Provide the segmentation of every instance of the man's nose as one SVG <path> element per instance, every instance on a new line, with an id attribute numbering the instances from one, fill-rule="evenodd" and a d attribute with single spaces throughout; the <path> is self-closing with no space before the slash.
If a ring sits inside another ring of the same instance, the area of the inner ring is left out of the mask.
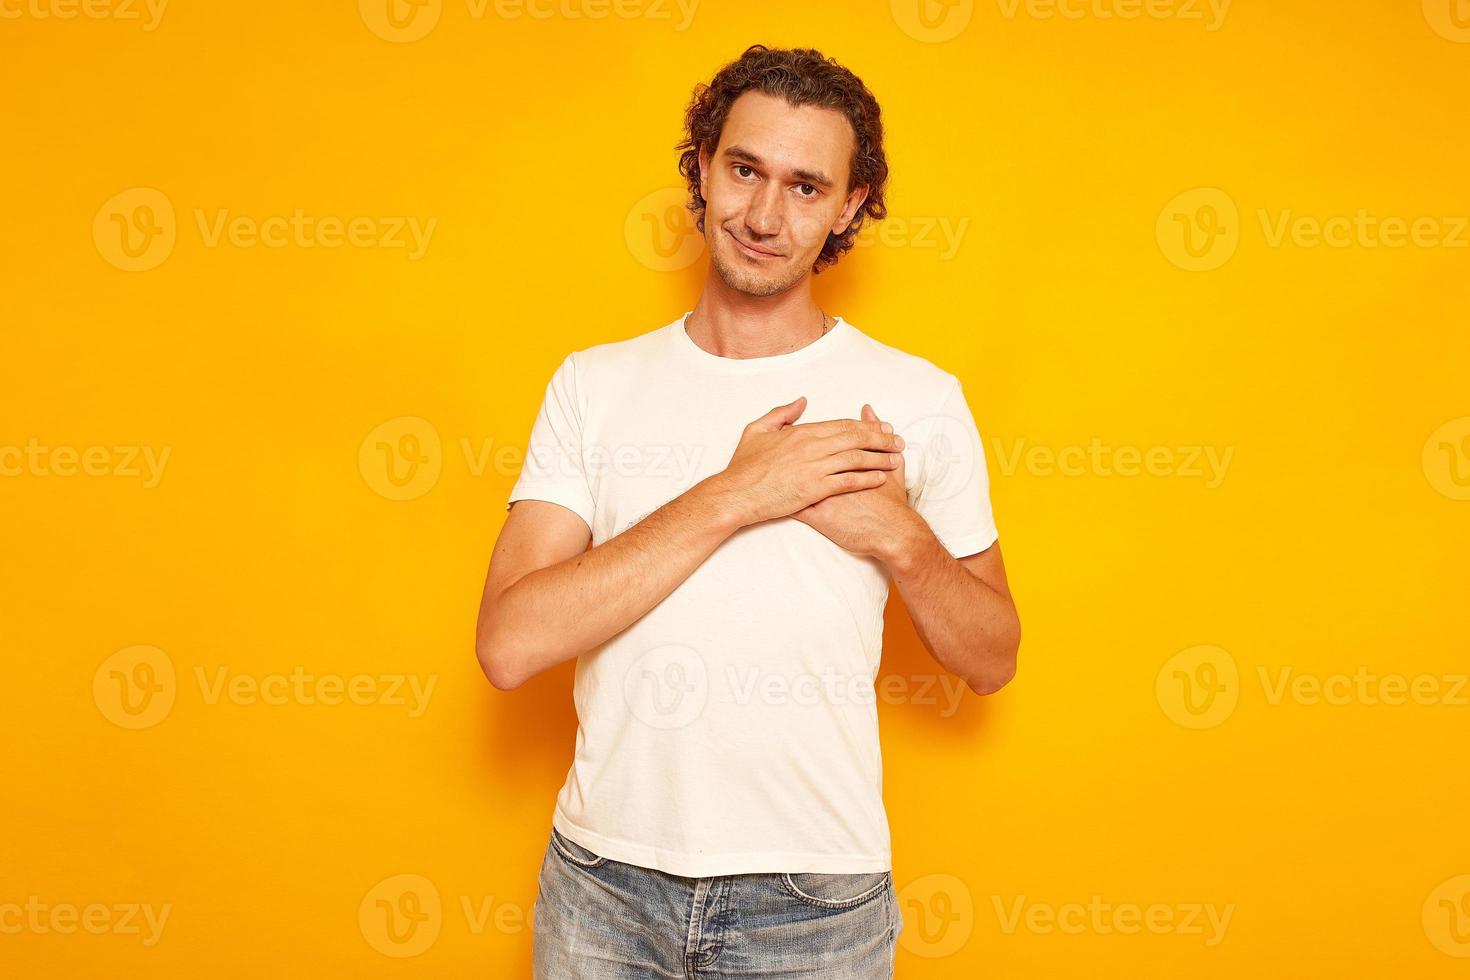
<path id="1" fill-rule="evenodd" d="M 745 216 L 745 223 L 752 232 L 761 236 L 775 235 L 781 230 L 782 222 L 780 191 L 774 183 L 766 182 L 756 193 L 751 200 Z"/>

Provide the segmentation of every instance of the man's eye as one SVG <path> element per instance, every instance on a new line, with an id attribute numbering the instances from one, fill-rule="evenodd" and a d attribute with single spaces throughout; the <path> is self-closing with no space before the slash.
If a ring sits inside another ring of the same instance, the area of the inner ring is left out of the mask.
<path id="1" fill-rule="evenodd" d="M 817 189 L 813 185 L 807 184 L 803 184 L 799 187 L 811 190 L 811 194 L 802 194 L 801 196 L 811 197 L 816 195 Z"/>
<path id="2" fill-rule="evenodd" d="M 744 171 L 751 171 L 750 167 L 746 165 L 736 165 L 737 172 Z M 740 176 L 747 176 L 747 174 L 741 172 Z"/>

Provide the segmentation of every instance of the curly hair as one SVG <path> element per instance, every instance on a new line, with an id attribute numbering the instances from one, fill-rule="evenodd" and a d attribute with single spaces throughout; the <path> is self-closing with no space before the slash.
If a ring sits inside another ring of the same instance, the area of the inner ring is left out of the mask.
<path id="1" fill-rule="evenodd" d="M 785 99 L 790 106 L 810 105 L 843 111 L 853 128 L 855 139 L 847 191 L 866 183 L 868 195 L 841 236 L 830 232 L 813 266 L 816 275 L 850 249 L 865 219 L 881 220 L 886 216 L 885 189 L 889 172 L 882 140 L 882 125 L 878 101 L 855 74 L 814 49 L 770 49 L 757 43 L 716 73 L 709 84 L 697 84 L 684 116 L 685 138 L 674 147 L 681 151 L 678 168 L 687 181 L 692 201 L 686 206 L 694 213 L 698 230 L 703 234 L 706 202 L 700 191 L 699 153 L 702 147 L 714 153 L 733 102 L 747 90 L 754 90 Z"/>

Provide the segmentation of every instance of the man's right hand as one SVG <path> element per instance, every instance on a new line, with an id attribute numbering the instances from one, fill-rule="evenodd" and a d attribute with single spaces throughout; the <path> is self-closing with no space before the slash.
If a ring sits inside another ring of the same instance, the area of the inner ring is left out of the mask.
<path id="1" fill-rule="evenodd" d="M 743 526 L 792 514 L 831 495 L 880 486 L 900 463 L 903 439 L 892 432 L 892 424 L 876 420 L 844 419 L 795 425 L 807 404 L 804 396 L 778 407 L 746 425 L 728 467 L 710 479 L 711 489 L 718 489 L 733 505 Z"/>

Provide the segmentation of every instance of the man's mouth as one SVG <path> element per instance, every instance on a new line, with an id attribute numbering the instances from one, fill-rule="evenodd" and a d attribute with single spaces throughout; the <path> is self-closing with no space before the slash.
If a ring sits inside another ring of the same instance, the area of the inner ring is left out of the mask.
<path id="1" fill-rule="evenodd" d="M 780 257 L 777 253 L 749 244 L 733 234 L 727 232 L 730 236 L 740 247 L 742 251 L 751 256 L 757 258 L 763 258 Z"/>

